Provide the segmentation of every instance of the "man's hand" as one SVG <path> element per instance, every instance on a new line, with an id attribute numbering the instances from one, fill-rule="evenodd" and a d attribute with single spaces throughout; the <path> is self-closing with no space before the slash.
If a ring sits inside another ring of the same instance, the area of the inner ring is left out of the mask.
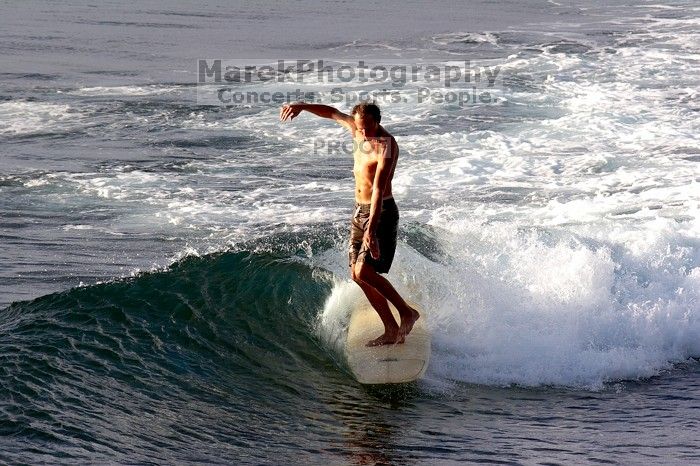
<path id="1" fill-rule="evenodd" d="M 288 119 L 293 120 L 302 110 L 302 106 L 299 104 L 286 104 L 282 106 L 280 113 L 280 117 L 281 121 L 285 121 Z"/>
<path id="2" fill-rule="evenodd" d="M 378 260 L 380 255 L 379 245 L 375 234 L 370 234 L 369 230 L 364 232 L 363 239 L 363 243 L 365 247 L 369 250 L 370 254 L 373 259 Z"/>

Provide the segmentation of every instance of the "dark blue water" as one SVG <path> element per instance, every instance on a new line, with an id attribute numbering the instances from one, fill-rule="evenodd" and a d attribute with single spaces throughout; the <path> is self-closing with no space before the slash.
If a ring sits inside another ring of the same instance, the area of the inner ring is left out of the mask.
<path id="1" fill-rule="evenodd" d="M 1 446 L 3 459 L 8 462 L 55 463 L 264 463 L 361 463 L 491 462 L 502 463 L 648 463 L 693 463 L 699 461 L 697 429 L 700 364 L 691 361 L 641 381 L 618 381 L 594 392 L 547 387 L 531 388 L 482 386 L 456 382 L 448 384 L 362 387 L 353 379 L 339 354 L 330 351 L 316 334 L 316 317 L 332 285 L 327 279 L 314 278 L 314 268 L 282 255 L 241 251 L 183 260 L 167 271 L 143 274 L 137 277 L 58 293 L 10 306 L 2 313 L 2 397 Z"/>

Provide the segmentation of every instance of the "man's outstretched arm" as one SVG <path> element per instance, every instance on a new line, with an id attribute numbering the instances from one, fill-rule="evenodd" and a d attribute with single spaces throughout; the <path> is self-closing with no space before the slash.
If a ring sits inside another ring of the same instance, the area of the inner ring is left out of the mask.
<path id="1" fill-rule="evenodd" d="M 291 120 L 304 110 L 323 118 L 333 119 L 350 130 L 354 127 L 354 121 L 351 116 L 343 113 L 331 106 L 320 104 L 300 103 L 284 104 L 280 112 L 280 118 L 282 121 Z"/>

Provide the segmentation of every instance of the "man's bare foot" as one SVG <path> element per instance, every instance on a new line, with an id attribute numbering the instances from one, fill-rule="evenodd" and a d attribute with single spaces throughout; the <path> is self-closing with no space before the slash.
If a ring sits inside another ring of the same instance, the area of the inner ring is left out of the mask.
<path id="1" fill-rule="evenodd" d="M 401 323 L 398 334 L 398 343 L 404 343 L 406 338 L 411 331 L 416 321 L 419 319 L 420 315 L 418 311 L 412 307 L 408 306 L 410 313 L 409 317 L 404 318 L 402 315 L 401 319 Z"/>
<path id="2" fill-rule="evenodd" d="M 399 333 L 386 333 L 386 332 L 377 338 L 368 342 L 366 346 L 370 347 L 377 346 L 393 344 L 399 343 Z"/>

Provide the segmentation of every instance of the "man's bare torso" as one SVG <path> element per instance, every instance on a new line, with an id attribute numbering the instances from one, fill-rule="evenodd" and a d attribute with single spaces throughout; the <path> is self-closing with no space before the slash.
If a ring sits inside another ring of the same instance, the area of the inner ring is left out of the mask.
<path id="1" fill-rule="evenodd" d="M 355 180 L 355 198 L 358 203 L 367 204 L 371 202 L 372 190 L 379 158 L 383 156 L 386 146 L 391 166 L 391 172 L 383 193 L 383 199 L 392 197 L 392 181 L 399 152 L 398 146 L 393 136 L 389 133 L 379 124 L 379 130 L 376 136 L 366 138 L 361 135 L 359 131 L 353 131 L 353 149 L 354 163 L 353 172 Z"/>

